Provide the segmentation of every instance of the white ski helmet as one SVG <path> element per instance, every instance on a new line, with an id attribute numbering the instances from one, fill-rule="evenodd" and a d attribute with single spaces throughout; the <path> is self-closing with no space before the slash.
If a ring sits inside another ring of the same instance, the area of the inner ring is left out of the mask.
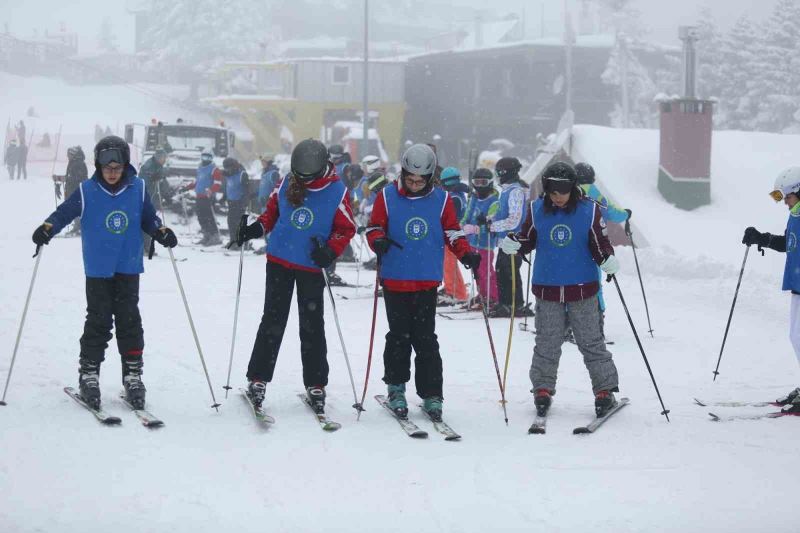
<path id="1" fill-rule="evenodd" d="M 401 166 L 407 173 L 422 176 L 430 176 L 435 172 L 437 163 L 435 154 L 429 145 L 421 144 L 414 144 L 405 151 L 401 158 Z"/>
<path id="2" fill-rule="evenodd" d="M 372 155 L 366 155 L 361 161 L 362 168 L 365 174 L 370 175 L 381 167 L 381 162 L 379 157 Z"/>
<path id="3" fill-rule="evenodd" d="M 779 174 L 775 181 L 774 189 L 769 195 L 778 203 L 790 194 L 796 194 L 800 193 L 800 167 L 790 167 Z"/>

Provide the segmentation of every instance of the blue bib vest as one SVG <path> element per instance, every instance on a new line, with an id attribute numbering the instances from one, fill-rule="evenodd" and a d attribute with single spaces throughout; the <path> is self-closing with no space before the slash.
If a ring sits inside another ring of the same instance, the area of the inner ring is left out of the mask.
<path id="1" fill-rule="evenodd" d="M 143 246 L 142 215 L 145 190 L 144 181 L 135 176 L 129 185 L 115 195 L 110 194 L 93 178 L 80 184 L 82 202 L 81 227 L 82 246 L 85 275 L 92 278 L 111 278 L 115 273 L 126 274 L 139 274 L 143 272 Z"/>
<path id="2" fill-rule="evenodd" d="M 449 191 L 448 194 L 452 199 L 454 207 L 456 211 L 456 217 L 459 222 L 461 221 L 465 211 L 466 207 L 467 199 L 465 194 L 461 192 L 453 192 Z"/>
<path id="3" fill-rule="evenodd" d="M 312 238 L 316 237 L 321 243 L 326 243 L 331 234 L 335 214 L 346 192 L 346 186 L 340 181 L 335 181 L 318 191 L 307 190 L 302 206 L 296 207 L 289 203 L 287 196 L 287 186 L 290 180 L 284 179 L 278 192 L 279 216 L 276 224 L 269 236 L 267 254 L 293 264 L 316 269 L 320 268 L 312 261 L 311 252 L 314 246 Z"/>
<path id="4" fill-rule="evenodd" d="M 593 201 L 587 200 L 578 201 L 575 211 L 569 213 L 559 208 L 554 213 L 546 214 L 544 210 L 544 200 L 540 198 L 531 204 L 531 213 L 537 232 L 536 250 L 533 268 L 532 283 L 547 286 L 561 286 L 582 284 L 596 281 L 598 268 L 592 257 L 589 247 L 589 233 L 593 224 L 595 205 Z"/>
<path id="5" fill-rule="evenodd" d="M 258 199 L 264 199 L 268 198 L 274 189 L 278 180 L 278 171 L 274 169 L 269 169 L 262 173 L 258 191 Z"/>
<path id="6" fill-rule="evenodd" d="M 512 191 L 522 189 L 521 185 L 519 183 L 515 183 L 501 192 L 498 202 L 498 210 L 494 218 L 496 221 L 504 220 L 509 217 L 509 199 Z M 524 207 L 525 203 L 523 201 L 523 213 L 517 226 L 505 232 L 503 236 L 509 232 L 518 233 L 521 229 L 522 225 L 524 222 Z"/>
<path id="7" fill-rule="evenodd" d="M 198 167 L 196 174 L 195 192 L 198 194 L 207 195 L 209 190 L 213 184 L 213 172 L 216 168 L 214 164 L 209 164 L 209 165 Z"/>
<path id="8" fill-rule="evenodd" d="M 244 188 L 242 184 L 242 178 L 243 170 L 237 173 L 226 177 L 226 196 L 228 200 L 235 201 L 243 200 L 244 195 Z"/>
<path id="9" fill-rule="evenodd" d="M 445 238 L 441 217 L 448 197 L 444 190 L 435 187 L 427 196 L 412 199 L 400 195 L 395 184 L 383 188 L 383 192 L 388 218 L 388 237 L 401 245 L 402 249 L 392 246 L 382 259 L 381 276 L 386 279 L 416 281 L 433 281 L 442 282 Z"/>
<path id="10" fill-rule="evenodd" d="M 464 220 L 466 224 L 476 224 L 478 215 L 482 214 L 488 217 L 490 209 L 498 203 L 498 197 L 494 193 L 483 199 L 480 199 L 475 196 L 471 197 Z M 492 248 L 496 247 L 497 241 L 497 236 L 488 230 L 487 226 L 479 226 L 479 233 L 468 236 L 469 244 L 474 248 L 485 250 L 489 246 Z"/>
<path id="11" fill-rule="evenodd" d="M 786 258 L 784 276 L 782 289 L 800 293 L 800 250 L 798 250 L 798 236 L 800 236 L 800 212 L 796 213 L 792 212 L 788 221 L 785 234 L 786 242 Z"/>

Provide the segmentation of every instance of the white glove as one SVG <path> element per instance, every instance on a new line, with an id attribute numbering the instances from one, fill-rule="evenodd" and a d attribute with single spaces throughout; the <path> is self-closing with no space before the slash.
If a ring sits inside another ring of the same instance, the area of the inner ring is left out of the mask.
<path id="1" fill-rule="evenodd" d="M 614 255 L 610 255 L 600 266 L 600 267 L 604 273 L 608 275 L 612 275 L 616 274 L 619 270 L 620 266 L 618 260 Z"/>
<path id="2" fill-rule="evenodd" d="M 469 224 L 465 224 L 462 228 L 463 231 L 465 235 L 474 235 L 479 233 L 479 227 L 475 225 Z"/>
<path id="3" fill-rule="evenodd" d="M 500 244 L 500 249 L 508 255 L 514 255 L 518 252 L 521 247 L 521 244 L 517 240 L 513 239 L 509 236 L 503 238 Z"/>

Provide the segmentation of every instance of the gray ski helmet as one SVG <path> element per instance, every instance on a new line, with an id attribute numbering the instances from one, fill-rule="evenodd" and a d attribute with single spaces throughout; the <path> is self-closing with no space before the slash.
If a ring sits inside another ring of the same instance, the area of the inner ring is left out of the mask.
<path id="1" fill-rule="evenodd" d="M 401 167 L 406 173 L 422 176 L 432 176 L 435 171 L 437 163 L 435 154 L 429 145 L 422 144 L 414 144 L 405 151 L 401 158 Z"/>
<path id="2" fill-rule="evenodd" d="M 117 136 L 111 136 L 103 137 L 96 145 L 94 149 L 95 168 L 99 171 L 101 167 L 109 164 L 114 161 L 126 167 L 130 162 L 130 151 L 128 143 L 123 139 Z"/>
<path id="3" fill-rule="evenodd" d="M 586 163 L 579 163 L 575 165 L 574 169 L 577 176 L 577 181 L 579 185 L 590 184 L 595 183 L 595 172 L 592 166 Z"/>
<path id="4" fill-rule="evenodd" d="M 306 139 L 297 144 L 291 154 L 291 171 L 299 179 L 303 181 L 312 181 L 325 175 L 328 168 L 329 160 L 328 150 L 322 142 L 314 139 Z"/>

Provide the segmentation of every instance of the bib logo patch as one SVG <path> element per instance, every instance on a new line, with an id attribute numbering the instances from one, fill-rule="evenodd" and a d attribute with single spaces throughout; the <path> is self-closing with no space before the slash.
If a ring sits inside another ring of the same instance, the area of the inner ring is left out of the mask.
<path id="1" fill-rule="evenodd" d="M 560 224 L 556 224 L 552 229 L 550 233 L 550 239 L 553 244 L 558 247 L 564 247 L 570 244 L 572 238 L 572 234 L 571 230 L 568 225 Z"/>
<path id="2" fill-rule="evenodd" d="M 291 224 L 297 229 L 304 230 L 308 229 L 313 223 L 314 219 L 314 215 L 312 211 L 306 207 L 298 207 L 290 215 Z"/>
<path id="3" fill-rule="evenodd" d="M 428 233 L 428 225 L 426 221 L 419 217 L 414 217 L 409 219 L 405 227 L 406 236 L 412 240 L 420 240 L 425 238 Z"/>
<path id="4" fill-rule="evenodd" d="M 105 221 L 106 229 L 113 234 L 122 234 L 126 232 L 128 228 L 129 222 L 128 218 L 125 212 L 121 211 L 113 211 L 108 214 Z"/>
<path id="5" fill-rule="evenodd" d="M 790 232 L 787 237 L 786 244 L 787 252 L 792 252 L 796 249 L 797 245 L 797 237 L 795 233 L 791 232 Z"/>

